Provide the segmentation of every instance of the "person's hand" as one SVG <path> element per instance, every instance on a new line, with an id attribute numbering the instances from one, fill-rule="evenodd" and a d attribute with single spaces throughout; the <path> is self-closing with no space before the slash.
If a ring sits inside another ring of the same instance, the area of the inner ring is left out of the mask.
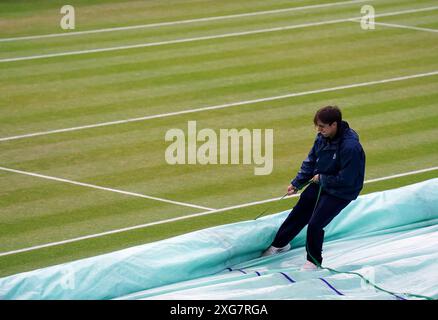
<path id="1" fill-rule="evenodd" d="M 289 185 L 287 190 L 287 194 L 289 195 L 296 194 L 298 191 L 299 190 L 292 185 Z"/>
<path id="2" fill-rule="evenodd" d="M 315 175 L 312 179 L 312 182 L 315 183 L 317 183 L 318 185 L 319 181 L 319 174 Z"/>

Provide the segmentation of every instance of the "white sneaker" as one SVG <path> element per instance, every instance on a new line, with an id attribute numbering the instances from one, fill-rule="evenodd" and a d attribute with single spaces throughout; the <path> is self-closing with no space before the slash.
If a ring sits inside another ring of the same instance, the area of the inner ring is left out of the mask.
<path id="1" fill-rule="evenodd" d="M 262 257 L 267 256 L 273 255 L 284 252 L 288 251 L 291 247 L 290 243 L 289 245 L 288 243 L 286 246 L 279 248 L 272 246 L 271 246 L 266 250 L 263 252 Z"/>
<path id="2" fill-rule="evenodd" d="M 313 263 L 309 261 L 305 261 L 307 262 L 302 266 L 301 271 L 316 271 L 318 268 L 318 266 L 317 266 Z"/>

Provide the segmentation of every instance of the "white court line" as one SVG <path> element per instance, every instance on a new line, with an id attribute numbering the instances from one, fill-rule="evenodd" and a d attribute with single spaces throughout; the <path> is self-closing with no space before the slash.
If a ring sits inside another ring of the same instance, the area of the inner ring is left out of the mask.
<path id="1" fill-rule="evenodd" d="M 110 188 L 89 184 L 61 178 L 39 174 L 31 172 L 13 169 L 8 168 L 4 167 L 0 167 L 0 170 L 21 174 L 41 178 L 61 182 L 100 190 L 109 191 L 121 194 L 154 200 L 174 204 L 194 208 L 211 211 L 216 210 L 211 208 L 187 203 L 170 200 L 151 196 L 146 195 L 132 192 L 125 191 L 117 189 Z"/>
<path id="2" fill-rule="evenodd" d="M 109 52 L 122 50 L 142 48 L 159 46 L 173 44 L 177 44 L 191 42 L 234 37 L 266 33 L 289 30 L 331 24 L 335 24 L 345 22 L 349 22 L 355 19 L 359 19 L 362 17 L 349 17 L 351 18 L 338 19 L 304 24 L 294 25 L 264 29 L 216 35 L 181 39 L 157 42 L 136 44 L 137 45 L 127 45 L 123 46 L 102 48 L 55 53 L 11 58 L 6 58 L 0 59 L 0 63 L 22 61 L 48 58 L 96 53 Z M 438 9 L 438 6 L 408 10 L 386 13 L 378 15 L 374 17 L 380 17 L 397 15 L 434 10 Z"/>
<path id="3" fill-rule="evenodd" d="M 98 33 L 120 31 L 140 29 L 168 26 L 186 24 L 201 22 L 214 21 L 247 17 L 270 14 L 274 14 L 320 8 L 333 7 L 331 6 L 347 5 L 374 1 L 372 0 L 359 0 L 355 1 L 347 1 L 323 4 L 305 6 L 263 11 L 229 15 L 208 17 L 202 18 L 183 20 L 166 22 L 147 24 L 129 26 L 98 29 L 75 32 L 59 33 L 40 35 L 15 37 L 11 38 L 0 38 L 0 42 L 5 42 L 37 39 L 58 37 L 73 36 Z"/>
<path id="4" fill-rule="evenodd" d="M 45 248 L 79 241 L 124 232 L 148 227 L 161 224 L 164 224 L 181 220 L 217 213 L 250 206 L 271 202 L 280 200 L 283 197 L 274 198 L 232 206 L 211 211 L 202 212 L 194 214 L 158 221 L 135 226 L 112 230 L 105 232 L 65 240 L 21 249 L 0 253 L 0 257 Z M 438 170 L 438 166 L 429 168 L 393 175 L 365 181 L 364 184 L 380 181 L 421 173 Z M 282 199 L 287 199 L 300 196 L 296 194 L 294 195 L 286 197 Z"/>
<path id="5" fill-rule="evenodd" d="M 329 88 L 325 88 L 314 90 L 295 93 L 291 93 L 283 95 L 250 100 L 218 105 L 166 113 L 134 118 L 93 124 L 75 127 L 38 132 L 14 136 L 0 138 L 0 142 L 52 134 L 59 133 L 68 132 L 99 127 L 114 125 L 147 120 L 193 113 L 227 108 L 232 107 L 252 104 L 256 103 L 272 101 L 295 97 L 315 94 L 353 88 L 361 87 L 394 82 L 437 75 L 438 75 L 438 70 L 430 72 L 411 75 L 379 80 L 340 86 Z"/>
<path id="6" fill-rule="evenodd" d="M 432 167 L 430 168 L 429 168 L 413 171 L 405 173 L 397 174 L 385 177 L 378 178 L 372 179 L 365 181 L 365 183 L 372 183 L 387 180 L 395 178 L 397 178 L 410 175 L 422 173 L 431 171 L 438 170 L 438 167 Z"/>
<path id="7" fill-rule="evenodd" d="M 413 30 L 430 32 L 437 33 L 438 31 L 437 29 L 426 28 L 410 26 L 396 24 L 379 22 L 373 22 L 377 25 L 380 25 L 389 27 L 398 28 L 409 29 Z"/>
<path id="8" fill-rule="evenodd" d="M 409 29 L 413 30 L 430 32 L 437 33 L 438 31 L 438 29 L 427 28 L 410 26 L 403 25 L 390 23 L 376 22 L 374 22 L 375 25 L 379 25 L 396 28 Z M 361 21 L 358 19 L 351 19 L 352 22 L 360 23 Z"/>

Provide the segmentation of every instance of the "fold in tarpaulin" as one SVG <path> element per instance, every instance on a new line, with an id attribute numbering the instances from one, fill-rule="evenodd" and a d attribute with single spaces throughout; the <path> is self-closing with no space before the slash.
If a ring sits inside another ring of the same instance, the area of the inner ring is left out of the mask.
<path id="1" fill-rule="evenodd" d="M 15 275 L 0 279 L 0 299 L 254 299 L 407 299 L 423 296 L 438 299 L 438 178 L 396 189 L 361 196 L 344 209 L 330 224 L 326 229 L 323 255 L 324 259 L 323 266 L 350 273 L 334 273 L 328 270 L 310 271 L 299 271 L 305 260 L 305 229 L 292 241 L 292 251 L 269 257 L 260 257 L 261 252 L 269 246 L 288 211 L 254 220 L 215 227 L 198 231 L 161 241 L 134 247 L 94 257 Z M 359 273 L 383 290 L 379 290 L 351 272 Z"/>

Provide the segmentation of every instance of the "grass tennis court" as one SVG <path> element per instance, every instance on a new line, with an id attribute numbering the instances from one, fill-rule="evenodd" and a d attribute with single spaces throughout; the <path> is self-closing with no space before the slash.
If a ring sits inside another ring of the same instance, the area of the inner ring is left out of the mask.
<path id="1" fill-rule="evenodd" d="M 365 193 L 399 187 L 438 176 L 438 7 L 434 1 L 233 1 L 71 1 L 76 13 L 76 30 L 64 32 L 59 26 L 61 1 L 1 1 L 0 9 L 0 277 L 166 238 L 211 226 L 251 219 L 267 208 L 269 215 L 292 207 L 297 198 L 248 205 L 254 202 L 282 197 L 314 141 L 313 115 L 320 106 L 335 104 L 342 109 L 344 118 L 359 134 L 367 156 Z M 263 176 L 254 175 L 254 165 L 168 165 L 164 156 L 169 143 L 164 138 L 168 129 L 177 128 L 187 131 L 187 121 L 197 121 L 198 128 L 274 129 L 273 173 Z M 206 215 L 20 252 L 14 251 L 209 211 Z M 360 9 L 365 3 L 374 6 L 377 18 L 376 30 L 362 30 L 359 22 L 347 19 L 361 17 Z M 373 182 L 378 178 L 423 170 L 432 170 Z"/>

